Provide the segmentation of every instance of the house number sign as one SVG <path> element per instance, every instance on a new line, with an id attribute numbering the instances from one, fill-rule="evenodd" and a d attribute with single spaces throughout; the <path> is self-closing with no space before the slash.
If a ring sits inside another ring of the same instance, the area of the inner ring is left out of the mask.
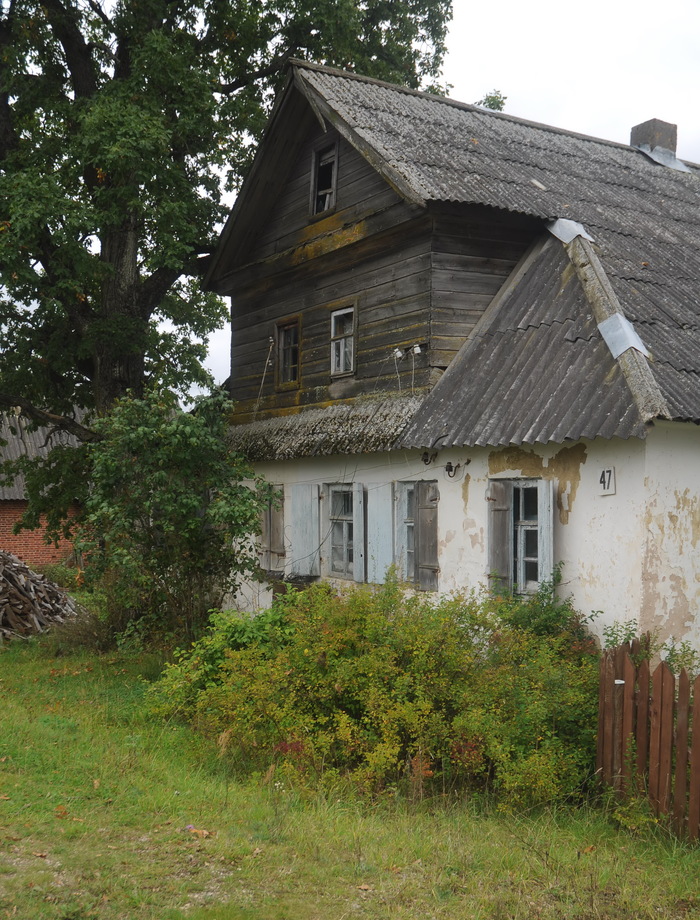
<path id="1" fill-rule="evenodd" d="M 615 468 L 613 467 L 602 469 L 599 477 L 600 495 L 614 495 L 616 492 L 615 477 Z"/>

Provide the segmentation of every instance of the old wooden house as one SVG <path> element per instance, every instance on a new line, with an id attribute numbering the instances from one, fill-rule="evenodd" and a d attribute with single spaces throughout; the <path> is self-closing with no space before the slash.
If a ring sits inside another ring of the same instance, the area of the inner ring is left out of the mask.
<path id="1" fill-rule="evenodd" d="M 584 613 L 601 609 L 600 623 L 626 619 L 700 644 L 700 377 L 700 170 L 675 157 L 675 127 L 655 120 L 633 129 L 630 145 L 599 140 L 327 68 L 295 62 L 212 261 L 206 283 L 232 300 L 231 394 L 238 401 L 230 438 L 285 496 L 265 521 L 260 554 L 272 582 L 281 578 L 379 582 L 392 562 L 417 589 L 447 591 L 486 584 L 491 577 L 519 591 L 531 590 L 561 562 L 565 590 Z M 264 604 L 270 594 L 251 586 L 245 604 Z"/>

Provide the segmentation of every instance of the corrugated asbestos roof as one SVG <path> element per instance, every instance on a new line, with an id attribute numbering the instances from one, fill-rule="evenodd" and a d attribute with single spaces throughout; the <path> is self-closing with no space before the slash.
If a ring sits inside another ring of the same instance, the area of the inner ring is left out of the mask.
<path id="1" fill-rule="evenodd" d="M 243 452 L 250 461 L 277 460 L 324 455 L 362 453 L 387 450 L 392 447 L 418 408 L 423 396 L 398 395 L 392 397 L 359 399 L 352 404 L 340 404 L 321 409 L 309 409 L 293 415 L 268 419 L 232 427 L 229 436 L 232 449 Z"/>
<path id="2" fill-rule="evenodd" d="M 401 176 L 416 200 L 482 204 L 547 220 L 563 217 L 581 223 L 593 237 L 600 262 L 623 311 L 651 353 L 650 367 L 671 418 L 700 421 L 700 169 L 692 164 L 686 173 L 657 164 L 636 148 L 575 134 L 437 97 L 311 66 L 297 70 L 298 82 L 337 128 L 375 154 L 379 163 Z M 428 446 L 441 436 L 443 444 L 503 444 L 601 436 L 643 436 L 645 429 L 627 385 L 599 334 L 584 293 L 558 240 L 500 305 L 504 313 L 486 332 L 479 329 L 430 395 L 400 445 Z"/>
<path id="3" fill-rule="evenodd" d="M 488 316 L 452 363 L 399 440 L 402 446 L 428 446 L 502 445 L 586 438 L 643 436 L 645 427 L 620 369 L 600 335 L 589 304 L 562 245 L 552 238 L 510 295 L 504 298 L 493 316 Z"/>
<path id="4" fill-rule="evenodd" d="M 77 443 L 76 439 L 64 432 L 42 428 L 31 431 L 28 422 L 22 418 L 0 413 L 0 459 L 5 460 L 16 460 L 23 456 L 34 457 L 47 455 L 50 450 L 58 444 L 74 447 Z M 19 500 L 25 498 L 24 476 L 18 476 L 10 486 L 0 486 L 0 501 Z"/>
<path id="5" fill-rule="evenodd" d="M 615 310 L 630 320 L 652 356 L 642 375 L 663 408 L 662 417 L 699 422 L 700 412 L 700 167 L 691 164 L 687 173 L 658 164 L 637 148 L 573 133 L 334 70 L 296 62 L 293 82 L 311 104 L 407 198 L 422 205 L 441 202 L 482 205 L 539 218 L 543 224 L 560 217 L 581 223 L 594 240 L 597 263 L 616 304 Z M 590 309 L 591 294 L 573 269 L 567 246 L 553 238 L 507 296 L 499 297 L 498 316 L 479 326 L 396 444 L 402 446 L 532 443 L 589 437 L 643 437 L 651 417 L 643 412 L 644 401 L 634 390 L 634 376 L 620 371 L 625 362 L 613 359 Z M 273 436 L 274 455 L 352 451 L 356 438 L 313 434 L 313 421 L 304 412 L 290 420 L 266 423 L 289 443 L 289 447 Z"/>

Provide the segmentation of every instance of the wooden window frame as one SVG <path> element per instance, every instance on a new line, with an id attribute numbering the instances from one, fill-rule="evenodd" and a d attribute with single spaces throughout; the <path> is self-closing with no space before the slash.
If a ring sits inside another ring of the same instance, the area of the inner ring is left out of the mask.
<path id="1" fill-rule="evenodd" d="M 395 528 L 396 540 L 396 563 L 402 576 L 410 583 L 420 590 L 437 592 L 439 579 L 438 537 L 438 505 L 440 496 L 436 480 L 416 480 L 397 483 Z"/>
<path id="2" fill-rule="evenodd" d="M 331 310 L 330 319 L 330 373 L 333 378 L 352 376 L 355 372 L 357 311 L 355 303 L 350 303 L 340 307 L 336 307 Z M 340 315 L 352 314 L 352 325 L 351 332 L 338 335 L 335 331 L 335 321 Z M 336 345 L 341 345 L 341 357 L 340 364 L 344 363 L 342 357 L 347 351 L 348 340 L 350 349 L 350 366 L 347 370 L 336 366 Z"/>
<path id="3" fill-rule="evenodd" d="M 284 485 L 278 484 L 273 486 L 275 497 L 268 501 L 261 514 L 261 530 L 259 542 L 259 555 L 261 568 L 266 572 L 278 574 L 283 571 L 286 552 L 284 536 Z"/>
<path id="4" fill-rule="evenodd" d="M 330 486 L 328 491 L 329 501 L 328 515 L 329 519 L 329 574 L 344 578 L 354 578 L 354 498 L 352 484 L 337 484 Z M 337 547 L 341 550 L 342 559 L 340 565 L 336 565 L 335 557 Z M 349 509 L 337 508 L 338 498 L 345 504 L 349 503 Z"/>
<path id="5" fill-rule="evenodd" d="M 275 351 L 276 357 L 275 366 L 276 386 L 277 390 L 297 389 L 301 382 L 301 319 L 298 315 L 278 322 L 275 328 Z M 284 380 L 286 344 L 285 346 L 285 337 L 287 330 L 296 329 L 296 374 L 292 379 Z"/>
<path id="6" fill-rule="evenodd" d="M 362 582 L 366 582 L 366 494 L 364 484 L 355 482 L 338 482 L 323 484 L 322 501 L 325 507 L 324 516 L 324 550 L 323 573 L 326 577 Z M 333 551 L 335 546 L 339 545 L 335 540 L 337 531 L 334 526 L 338 524 L 342 525 L 342 543 L 346 545 L 345 561 L 343 565 L 334 567 Z M 341 492 L 351 495 L 351 512 L 345 515 L 338 515 L 334 503 L 334 495 Z M 352 562 L 347 557 L 348 543 L 352 544 Z"/>
<path id="7" fill-rule="evenodd" d="M 312 153 L 309 211 L 312 218 L 320 218 L 329 214 L 335 210 L 337 201 L 337 187 L 339 158 L 338 142 L 319 144 Z M 329 183 L 324 181 L 322 169 L 332 162 L 332 175 Z M 321 207 L 319 200 L 320 195 L 327 196 L 328 203 Z"/>
<path id="8" fill-rule="evenodd" d="M 489 504 L 489 542 L 488 547 L 489 579 L 494 590 L 511 592 L 517 594 L 530 594 L 537 591 L 542 582 L 551 579 L 553 572 L 553 484 L 551 480 L 535 479 L 522 477 L 511 479 L 494 479 L 489 481 L 487 500 Z M 537 507 L 536 516 L 523 514 L 525 490 L 537 488 Z M 526 550 L 527 534 L 537 531 L 537 550 L 536 557 Z M 537 579 L 527 578 L 527 569 L 537 563 Z"/>

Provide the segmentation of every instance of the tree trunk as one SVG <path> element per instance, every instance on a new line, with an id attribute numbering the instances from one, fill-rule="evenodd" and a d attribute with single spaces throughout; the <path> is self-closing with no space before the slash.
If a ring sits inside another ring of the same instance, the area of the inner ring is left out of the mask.
<path id="1" fill-rule="evenodd" d="M 138 261 L 139 224 L 136 215 L 132 213 L 119 228 L 111 229 L 103 233 L 101 257 L 106 269 L 106 276 L 102 286 L 99 314 L 94 342 L 94 392 L 97 412 L 102 415 L 119 398 L 129 391 L 137 397 L 143 396 L 145 369 L 144 357 L 149 316 L 144 317 L 139 297 L 140 281 Z"/>

